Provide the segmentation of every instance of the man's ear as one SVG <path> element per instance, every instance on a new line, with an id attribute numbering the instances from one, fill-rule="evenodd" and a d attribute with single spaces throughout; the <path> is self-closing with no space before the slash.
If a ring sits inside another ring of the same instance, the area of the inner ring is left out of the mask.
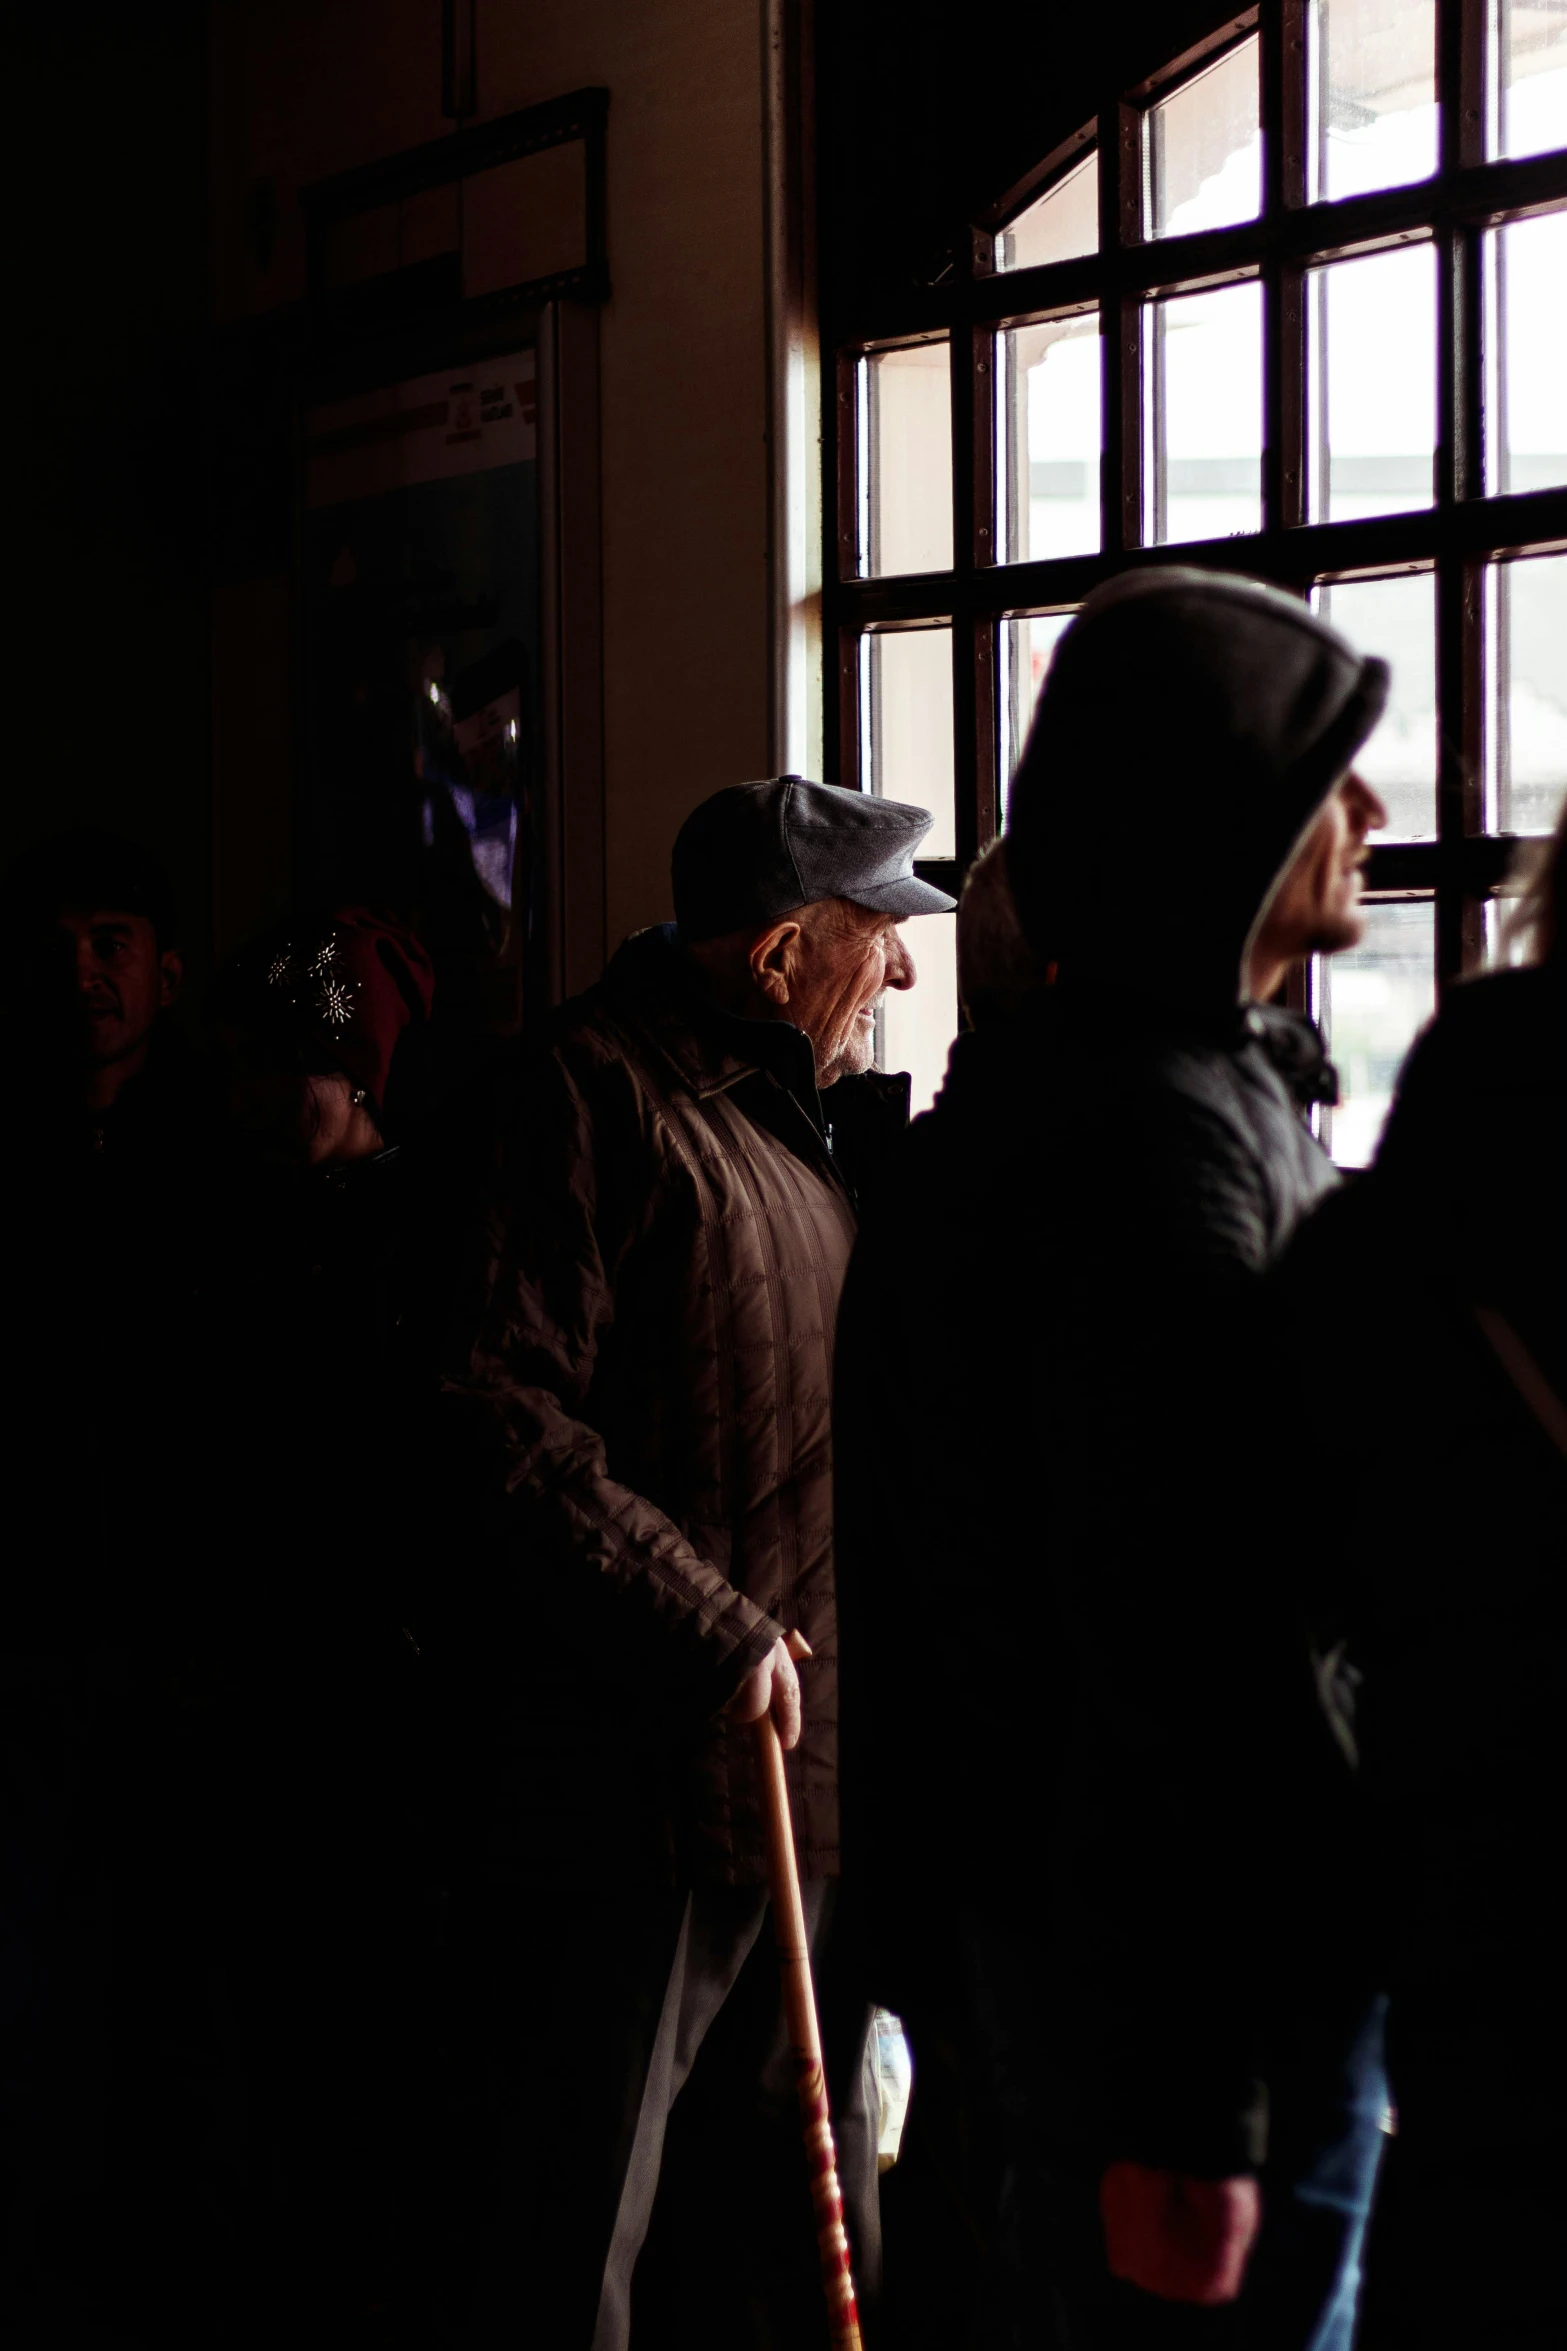
<path id="1" fill-rule="evenodd" d="M 178 997 L 184 979 L 184 963 L 182 954 L 176 949 L 161 951 L 159 958 L 160 979 L 159 998 L 160 1009 L 168 1009 Z"/>
<path id="2" fill-rule="evenodd" d="M 801 925 L 794 918 L 785 918 L 760 935 L 752 944 L 747 958 L 753 983 L 768 1000 L 781 1009 L 787 1007 L 792 993 L 791 983 L 796 966 L 796 948 L 801 936 Z"/>

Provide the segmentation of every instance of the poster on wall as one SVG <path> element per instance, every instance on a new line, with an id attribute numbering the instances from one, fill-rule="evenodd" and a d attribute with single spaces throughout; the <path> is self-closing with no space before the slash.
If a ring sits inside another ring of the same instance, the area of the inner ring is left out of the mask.
<path id="1" fill-rule="evenodd" d="M 427 375 L 308 409 L 304 422 L 303 610 L 307 731 L 298 847 L 302 878 L 311 894 L 367 898 L 396 908 L 417 925 L 436 962 L 438 1018 L 490 1035 L 520 1026 L 529 943 L 538 926 L 539 639 L 535 352 L 523 350 L 469 368 Z"/>

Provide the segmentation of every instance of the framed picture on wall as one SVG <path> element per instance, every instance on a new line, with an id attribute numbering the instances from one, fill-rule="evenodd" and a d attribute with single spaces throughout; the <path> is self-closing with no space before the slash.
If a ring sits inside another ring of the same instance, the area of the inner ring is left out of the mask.
<path id="1" fill-rule="evenodd" d="M 598 307 L 608 289 L 603 217 L 607 92 L 589 88 L 359 168 L 305 191 L 309 287 L 308 351 L 297 404 L 296 646 L 298 730 L 294 832 L 296 895 L 377 897 L 415 925 L 436 961 L 436 1029 L 472 1039 L 511 1035 L 599 972 L 603 951 L 601 639 L 598 477 Z"/>
<path id="2" fill-rule="evenodd" d="M 503 1034 L 521 1025 L 540 924 L 544 862 L 537 346 L 520 344 L 479 362 L 428 372 L 312 405 L 304 412 L 301 595 L 306 746 L 297 851 L 316 894 L 371 896 L 406 910 L 435 956 L 446 1018 Z"/>

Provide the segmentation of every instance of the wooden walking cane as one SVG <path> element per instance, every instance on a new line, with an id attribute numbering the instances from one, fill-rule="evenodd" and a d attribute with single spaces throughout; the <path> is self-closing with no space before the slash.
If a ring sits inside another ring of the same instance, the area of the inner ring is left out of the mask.
<path id="1" fill-rule="evenodd" d="M 770 1887 L 786 2020 L 795 2068 L 811 2192 L 817 2224 L 818 2249 L 833 2351 L 861 2351 L 861 2338 L 837 2168 L 782 1750 L 770 1713 L 753 1724 L 768 1850 Z"/>

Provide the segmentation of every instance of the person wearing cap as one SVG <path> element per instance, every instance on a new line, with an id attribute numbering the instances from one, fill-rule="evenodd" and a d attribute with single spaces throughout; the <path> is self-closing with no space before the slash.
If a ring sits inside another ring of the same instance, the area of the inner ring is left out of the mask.
<path id="1" fill-rule="evenodd" d="M 43 837 L 18 854 L 0 881 L 0 1020 L 9 1113 L 3 1169 L 7 1213 L 0 1259 L 15 1524 L 31 1528 L 18 1595 L 40 1640 L 122 1639 L 135 1614 L 111 1554 L 127 1541 L 164 1553 L 175 1445 L 170 1404 L 186 1379 L 201 1270 L 206 1188 L 219 1121 L 209 1072 L 178 1021 L 184 966 L 175 897 L 160 860 L 140 842 L 95 827 Z M 69 1526 L 72 1543 L 47 1575 L 26 1572 L 55 1529 Z"/>
<path id="2" fill-rule="evenodd" d="M 805 2340 L 820 2324 L 820 2298 L 767 1915 L 764 1835 L 748 1725 L 770 1711 L 785 1749 L 811 1932 L 824 1932 L 838 1863 L 830 1391 L 834 1315 L 863 1187 L 907 1113 L 907 1081 L 874 1072 L 874 1010 L 884 991 L 915 984 L 901 920 L 953 905 L 913 872 L 926 811 L 787 775 L 720 791 L 693 812 L 673 845 L 674 923 L 633 935 L 520 1076 L 493 1216 L 488 1303 L 472 1346 L 447 1385 L 492 1455 L 491 1587 L 476 1614 L 474 1720 L 493 1725 L 494 1780 L 507 1788 L 505 1851 L 488 1858 L 473 1935 L 507 1992 L 485 2015 L 492 2126 L 473 2261 L 472 2340 L 489 2343 L 547 2298 L 555 2343 L 597 2347 L 671 2339 L 650 2306 L 664 2284 L 684 2341 Z M 840 2173 L 861 2257 L 875 2254 L 876 2135 L 856 2079 L 840 2109 Z M 632 2277 L 658 2196 L 659 2224 L 633 2309 Z"/>
<path id="3" fill-rule="evenodd" d="M 113 2004 L 137 1906 L 120 1831 L 144 1782 L 142 1724 L 154 1684 L 141 1643 L 179 1605 L 188 1563 L 192 1366 L 199 1358 L 208 1194 L 219 1126 L 209 1075 L 175 1014 L 184 974 L 177 904 L 160 860 L 141 843 L 97 828 L 72 828 L 24 848 L 0 882 L 0 1017 L 7 1093 L 0 1296 L 5 1391 L 6 1611 L 0 1658 L 0 1809 L 7 1850 L 4 1903 L 11 1983 L 0 2063 L 8 2088 L 0 2204 L 31 2213 L 47 2296 L 78 2297 L 116 2266 L 120 2228 L 101 2228 L 135 2174 L 122 2161 L 132 2051 Z"/>
<path id="4" fill-rule="evenodd" d="M 903 2157 L 885 2196 L 887 2324 L 923 2339 L 1033 2341 L 1048 2309 L 1074 2347 L 1229 2339 L 1237 2318 L 1274 2351 L 1346 2347 L 1381 2113 L 1380 2010 L 1356 1916 L 1343 1753 L 1281 1565 L 1289 1513 L 1322 1510 L 1333 1543 L 1331 1469 L 1307 1436 L 1268 1417 L 1276 1389 L 1257 1309 L 1263 1270 L 1336 1179 L 1306 1120 L 1334 1084 L 1315 1031 L 1275 1001 L 1290 970 L 1357 943 L 1366 838 L 1386 817 L 1353 763 L 1383 709 L 1388 676 L 1289 596 L 1244 579 L 1149 567 L 1092 595 L 1059 644 L 1011 795 L 1006 871 L 1039 983 L 957 1042 L 936 1110 L 912 1129 L 850 1270 L 840 1323 L 835 1440 L 845 1725 L 845 1871 L 871 1880 L 873 1990 L 910 2028 L 917 2087 Z"/>
<path id="5" fill-rule="evenodd" d="M 0 922 L 8 971 L 3 1021 L 11 1054 L 34 1066 L 31 1111 L 36 1135 L 40 1109 L 59 1130 L 59 1144 L 117 1157 L 153 1148 L 153 1137 L 185 1111 L 192 1084 L 178 1033 L 164 1017 L 179 998 L 185 970 L 173 892 L 160 860 L 140 843 L 99 828 L 81 828 L 45 837 L 18 855 L 0 883 Z"/>

